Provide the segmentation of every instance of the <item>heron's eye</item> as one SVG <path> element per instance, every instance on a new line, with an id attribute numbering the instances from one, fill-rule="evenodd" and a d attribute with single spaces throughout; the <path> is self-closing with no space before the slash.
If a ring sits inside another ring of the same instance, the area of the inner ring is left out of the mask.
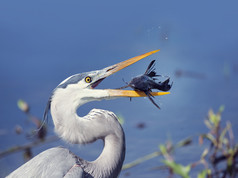
<path id="1" fill-rule="evenodd" d="M 92 80 L 93 79 L 89 76 L 88 75 L 85 79 L 86 84 L 87 83 L 90 83 Z"/>

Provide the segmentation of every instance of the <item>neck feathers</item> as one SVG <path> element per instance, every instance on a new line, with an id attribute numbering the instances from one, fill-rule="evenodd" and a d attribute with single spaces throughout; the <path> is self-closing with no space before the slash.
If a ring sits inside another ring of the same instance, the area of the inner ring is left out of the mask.
<path id="1" fill-rule="evenodd" d="M 102 139 L 104 143 L 104 148 L 101 154 L 96 160 L 91 162 L 85 161 L 82 166 L 89 176 L 96 177 L 116 177 L 119 175 L 125 156 L 125 139 L 123 130 L 116 117 L 114 113 L 108 111 L 97 109 L 91 110 L 89 114 L 83 117 L 79 117 L 77 114 L 77 108 L 83 104 L 90 101 L 97 100 L 105 99 L 108 97 L 108 93 L 103 90 L 93 90 L 87 89 L 81 90 L 75 89 L 71 89 L 67 88 L 60 88 L 55 91 L 52 97 L 51 102 L 51 113 L 55 127 L 56 133 L 63 139 L 68 142 L 75 144 L 85 144 L 93 142 L 98 139 Z"/>
<path id="2" fill-rule="evenodd" d="M 118 176 L 121 170 L 124 161 L 125 155 L 125 139 L 123 131 L 122 130 L 122 134 L 119 138 L 118 136 L 114 134 L 110 135 L 103 139 L 104 143 L 104 148 L 102 152 L 98 158 L 94 161 L 88 163 L 89 166 L 85 169 L 86 172 L 93 177 L 103 177 L 114 178 Z"/>

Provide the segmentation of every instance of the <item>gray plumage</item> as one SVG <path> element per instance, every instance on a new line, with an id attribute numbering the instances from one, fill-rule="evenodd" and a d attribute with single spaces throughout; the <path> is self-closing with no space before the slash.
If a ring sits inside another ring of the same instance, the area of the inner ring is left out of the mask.
<path id="1" fill-rule="evenodd" d="M 46 177 L 57 178 L 67 176 L 71 174 L 71 169 L 73 169 L 76 164 L 77 160 L 77 156 L 76 156 L 68 150 L 64 148 L 56 147 L 57 148 L 52 148 L 45 151 L 33 158 L 25 164 L 19 168 L 7 177 L 17 177 L 21 178 L 26 177 Z M 83 170 L 81 167 L 77 167 L 80 173 L 79 175 L 83 175 Z M 79 177 L 78 175 L 76 176 Z"/>

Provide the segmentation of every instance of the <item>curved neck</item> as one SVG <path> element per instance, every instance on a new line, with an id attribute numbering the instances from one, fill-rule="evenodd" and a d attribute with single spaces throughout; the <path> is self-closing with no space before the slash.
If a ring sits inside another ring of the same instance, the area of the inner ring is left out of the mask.
<path id="1" fill-rule="evenodd" d="M 88 102 L 98 100 L 106 99 L 109 94 L 104 90 L 93 90 L 87 89 L 81 90 L 74 86 L 70 86 L 67 89 L 61 88 L 58 89 L 53 93 L 51 101 L 51 113 L 55 128 L 55 132 L 65 141 L 73 144 L 86 144 L 95 141 L 96 133 L 92 135 L 94 133 L 90 123 L 91 118 L 93 118 L 95 113 L 91 111 L 89 114 L 83 117 L 79 117 L 77 114 L 77 109 L 82 105 Z M 90 133 L 89 128 L 93 131 Z"/>
<path id="2" fill-rule="evenodd" d="M 118 176 L 121 170 L 124 161 L 125 155 L 125 139 L 124 134 L 120 137 L 119 137 L 115 135 L 110 135 L 106 137 L 103 139 L 104 145 L 103 151 L 100 155 L 95 161 L 89 162 L 88 163 L 84 170 L 90 175 L 93 177 L 103 177 L 114 178 Z"/>
<path id="3" fill-rule="evenodd" d="M 89 112 L 89 114 L 83 117 L 79 117 L 76 112 L 78 107 L 86 102 L 82 96 L 87 97 L 87 101 L 98 100 L 108 97 L 108 94 L 103 90 L 97 90 L 97 98 L 94 96 L 90 96 L 90 92 L 85 93 L 80 96 L 72 90 L 70 94 L 75 97 L 72 97 L 62 89 L 60 92 L 55 92 L 52 98 L 51 107 L 51 113 L 55 127 L 56 133 L 63 139 L 68 142 L 76 144 L 85 144 L 93 142 L 98 139 L 102 139 L 104 144 L 103 150 L 99 157 L 95 161 L 89 162 L 84 160 L 82 166 L 87 173 L 93 177 L 117 177 L 120 172 L 125 156 L 125 139 L 123 130 L 116 117 L 115 114 L 109 111 L 94 109 Z M 93 94 L 95 96 L 95 89 Z"/>

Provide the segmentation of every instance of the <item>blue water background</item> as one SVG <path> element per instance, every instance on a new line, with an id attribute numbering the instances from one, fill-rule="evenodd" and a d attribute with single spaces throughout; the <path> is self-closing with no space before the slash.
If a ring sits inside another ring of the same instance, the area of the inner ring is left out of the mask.
<path id="1" fill-rule="evenodd" d="M 73 74 L 99 69 L 158 48 L 161 51 L 139 62 L 108 78 L 100 84 L 99 88 L 116 88 L 124 85 L 122 78 L 128 81 L 133 77 L 144 72 L 150 61 L 156 58 L 156 70 L 159 74 L 168 75 L 174 83 L 170 95 L 155 98 L 162 110 L 157 109 L 147 98 L 141 98 L 130 100 L 126 98 L 108 101 L 95 102 L 87 104 L 79 110 L 80 114 L 87 114 L 91 108 L 98 108 L 110 110 L 123 117 L 125 121 L 123 127 L 125 131 L 127 148 L 125 163 L 157 150 L 160 143 L 164 143 L 169 139 L 175 142 L 191 135 L 195 137 L 193 146 L 178 150 L 175 159 L 185 165 L 198 159 L 204 147 L 198 145 L 197 135 L 207 131 L 203 122 L 210 107 L 217 111 L 220 105 L 225 105 L 225 110 L 223 114 L 223 126 L 227 120 L 231 121 L 235 136 L 238 135 L 238 41 L 237 1 L 167 1 L 96 1 L 69 1 L 55 0 L 51 1 L 0 1 L 0 8 L 0 119 L 1 123 L 0 152 L 12 146 L 29 142 L 23 135 L 33 127 L 16 105 L 18 99 L 23 99 L 30 104 L 32 113 L 39 117 L 43 115 L 44 109 L 51 92 L 61 81 Z M 67 147 L 77 154 L 86 159 L 92 160 L 96 158 L 102 149 L 102 145 L 100 141 L 88 146 L 72 146 L 60 141 L 33 148 L 33 154 L 35 155 L 48 148 L 61 145 Z M 129 170 L 121 172 L 120 177 L 150 177 L 166 176 L 166 171 L 151 170 L 161 164 L 162 158 L 156 158 Z M 24 163 L 22 152 L 0 159 L 0 177 L 3 177 Z M 19 136 L 14 132 L 14 128 L 17 124 L 23 126 L 25 133 Z M 175 75 L 176 71 L 183 71 L 194 74 L 180 77 Z M 49 135 L 53 135 L 53 122 L 49 121 Z M 137 129 L 136 125 L 141 122 L 146 124 L 145 129 Z M 192 173 L 196 175 L 196 169 Z"/>

